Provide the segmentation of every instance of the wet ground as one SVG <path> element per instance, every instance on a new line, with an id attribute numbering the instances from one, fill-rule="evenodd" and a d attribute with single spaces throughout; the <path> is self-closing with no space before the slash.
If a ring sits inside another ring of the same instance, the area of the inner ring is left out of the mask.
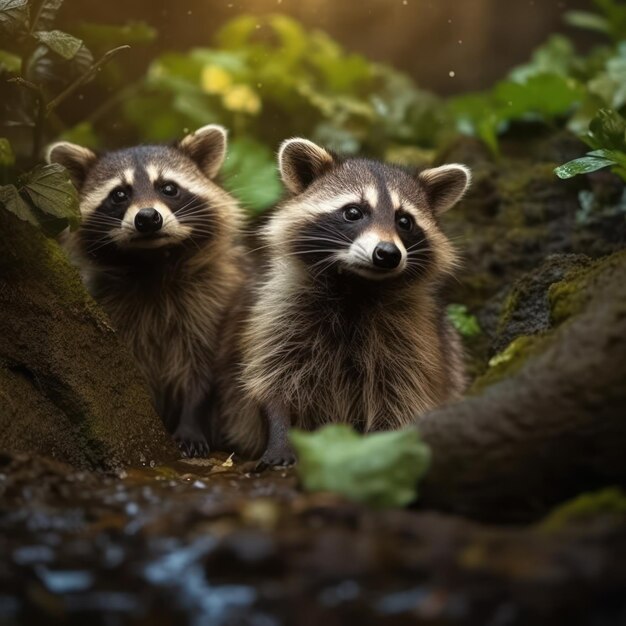
<path id="1" fill-rule="evenodd" d="M 302 494 L 293 470 L 251 474 L 225 457 L 202 461 L 182 461 L 168 468 L 150 467 L 126 471 L 117 476 L 75 472 L 56 462 L 22 456 L 0 458 L 0 624 L 127 624 L 234 625 L 325 624 L 475 624 L 483 626 L 581 624 L 604 625 L 626 623 L 626 520 L 620 515 L 600 516 L 557 528 L 539 524 L 527 527 L 489 527 L 458 518 L 420 510 L 372 511 L 324 494 Z"/>

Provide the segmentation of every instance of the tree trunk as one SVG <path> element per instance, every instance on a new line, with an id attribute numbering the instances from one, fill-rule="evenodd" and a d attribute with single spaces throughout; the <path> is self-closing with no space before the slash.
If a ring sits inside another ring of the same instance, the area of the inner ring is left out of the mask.
<path id="1" fill-rule="evenodd" d="M 558 502 L 583 491 L 606 485 L 626 485 L 626 280 L 626 253 L 613 255 L 600 272 L 590 273 L 592 285 L 585 308 L 542 342 L 540 352 L 528 358 L 516 374 L 488 387 L 480 396 L 472 397 L 424 416 L 420 421 L 420 431 L 433 450 L 433 464 L 421 491 L 421 504 L 490 521 L 527 521 L 537 518 Z M 578 299 L 585 286 L 574 285 L 573 295 Z"/>
<path id="2" fill-rule="evenodd" d="M 0 450 L 36 453 L 57 458 L 80 468 L 108 468 L 173 458 L 176 452 L 160 420 L 153 408 L 145 384 L 132 359 L 110 326 L 106 317 L 86 292 L 78 275 L 57 243 L 48 239 L 40 232 L 4 210 L 0 210 Z"/>

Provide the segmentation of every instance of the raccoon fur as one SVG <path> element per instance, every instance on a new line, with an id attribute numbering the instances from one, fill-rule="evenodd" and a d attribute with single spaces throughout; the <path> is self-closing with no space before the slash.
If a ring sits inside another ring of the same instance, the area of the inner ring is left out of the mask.
<path id="1" fill-rule="evenodd" d="M 295 460 L 286 436 L 289 426 L 310 429 L 329 422 L 346 422 L 363 432 L 400 428 L 413 422 L 418 414 L 458 398 L 466 387 L 461 342 L 447 319 L 440 297 L 441 287 L 457 266 L 456 252 L 439 227 L 439 216 L 459 201 L 470 183 L 470 171 L 463 165 L 447 165 L 415 173 L 396 166 L 363 159 L 341 159 L 306 139 L 285 140 L 279 152 L 279 170 L 291 197 L 277 208 L 261 232 L 269 255 L 269 268 L 248 303 L 240 302 L 229 318 L 220 359 L 220 384 L 225 391 L 220 411 L 229 445 L 243 455 L 257 458 L 262 454 L 261 465 L 289 464 Z"/>
<path id="2" fill-rule="evenodd" d="M 48 161 L 60 163 L 68 169 L 79 192 L 82 223 L 77 232 L 67 234 L 65 242 L 91 293 L 109 314 L 115 327 L 130 347 L 151 388 L 157 410 L 186 456 L 203 456 L 209 452 L 209 441 L 217 436 L 217 424 L 209 423 L 209 407 L 214 386 L 216 353 L 220 325 L 243 279 L 244 258 L 239 240 L 239 229 L 242 216 L 236 201 L 214 181 L 226 154 L 227 134 L 221 126 L 208 125 L 185 137 L 174 145 L 139 146 L 98 155 L 86 148 L 63 142 L 52 145 L 48 152 Z"/>

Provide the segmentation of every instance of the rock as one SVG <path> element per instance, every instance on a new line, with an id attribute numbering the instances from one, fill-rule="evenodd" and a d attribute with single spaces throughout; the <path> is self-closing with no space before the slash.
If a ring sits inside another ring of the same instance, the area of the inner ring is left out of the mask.
<path id="1" fill-rule="evenodd" d="M 559 313 L 560 325 L 555 331 L 520 344 L 520 337 L 507 362 L 495 366 L 504 370 L 487 373 L 488 381 L 478 381 L 479 394 L 423 416 L 418 423 L 424 440 L 431 446 L 434 462 L 421 487 L 423 505 L 493 521 L 530 521 L 545 513 L 558 502 L 586 490 L 626 483 L 626 421 L 624 417 L 626 396 L 626 251 L 603 259 L 550 286 L 548 298 Z"/>
<path id="2" fill-rule="evenodd" d="M 540 267 L 523 276 L 510 288 L 499 313 L 496 327 L 492 334 L 491 342 L 492 354 L 502 351 L 515 339 L 523 335 L 527 336 L 549 331 L 552 327 L 552 314 L 549 293 L 551 286 L 562 281 L 573 270 L 585 269 L 592 261 L 584 255 L 550 255 Z M 490 324 L 486 322 L 487 315 L 481 316 L 481 327 L 489 330 Z"/>
<path id="3" fill-rule="evenodd" d="M 70 264 L 58 244 L 6 211 L 0 211 L 0 451 L 40 453 L 67 462 L 78 468 L 107 468 L 175 458 L 176 452 L 159 418 L 153 409 L 145 384 L 130 355 L 120 343 L 107 318 L 85 291 L 78 274 Z"/>

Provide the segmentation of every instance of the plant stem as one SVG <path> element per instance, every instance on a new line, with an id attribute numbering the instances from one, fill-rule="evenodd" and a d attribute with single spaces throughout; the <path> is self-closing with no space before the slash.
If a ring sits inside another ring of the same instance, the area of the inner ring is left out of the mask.
<path id="1" fill-rule="evenodd" d="M 33 35 L 36 26 L 39 20 L 46 0 L 41 0 L 34 14 L 34 17 L 32 17 L 29 30 L 29 34 Z"/>
<path id="2" fill-rule="evenodd" d="M 39 155 L 41 149 L 46 115 L 46 111 L 45 98 L 42 89 L 37 85 L 21 77 L 14 77 L 7 82 L 13 82 L 33 92 L 36 99 L 36 118 L 33 127 L 33 139 L 32 146 L 31 157 L 35 162 Z"/>
<path id="3" fill-rule="evenodd" d="M 93 64 L 89 70 L 79 77 L 46 105 L 46 115 L 48 115 L 68 97 L 74 93 L 78 88 L 92 77 L 98 70 L 112 59 L 115 55 L 124 50 L 130 49 L 129 45 L 123 45 L 110 50 L 103 55 L 97 62 Z"/>

